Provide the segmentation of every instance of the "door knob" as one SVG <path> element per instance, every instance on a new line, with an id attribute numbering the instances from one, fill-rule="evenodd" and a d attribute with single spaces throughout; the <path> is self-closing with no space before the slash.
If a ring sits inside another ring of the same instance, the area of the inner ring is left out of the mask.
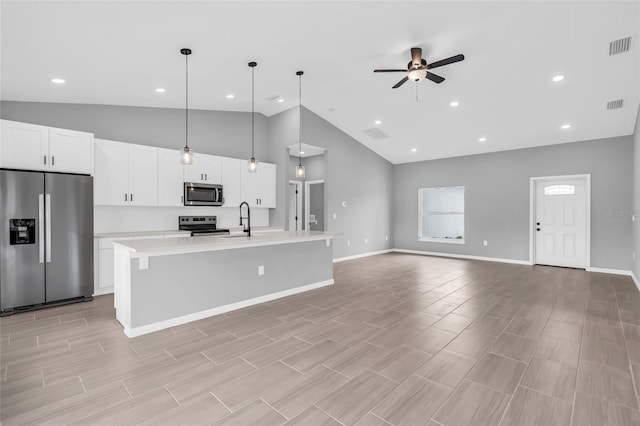
<path id="1" fill-rule="evenodd" d="M 540 231 L 540 228 L 536 228 L 536 231 Z"/>
<path id="2" fill-rule="evenodd" d="M 540 224 L 540 222 L 538 222 L 535 224 L 539 226 Z"/>

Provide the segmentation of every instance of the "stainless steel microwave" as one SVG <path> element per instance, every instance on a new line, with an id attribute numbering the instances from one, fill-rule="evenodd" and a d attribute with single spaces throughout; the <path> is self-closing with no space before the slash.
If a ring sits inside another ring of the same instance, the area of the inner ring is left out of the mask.
<path id="1" fill-rule="evenodd" d="M 222 185 L 216 184 L 206 184 L 202 183 L 184 182 L 184 206 L 221 206 L 224 204 L 223 189 Z"/>

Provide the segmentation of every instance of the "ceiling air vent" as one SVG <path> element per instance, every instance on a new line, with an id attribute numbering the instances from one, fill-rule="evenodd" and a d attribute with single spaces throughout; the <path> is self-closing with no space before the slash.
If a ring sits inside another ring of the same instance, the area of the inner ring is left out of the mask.
<path id="1" fill-rule="evenodd" d="M 614 100 L 607 102 L 607 110 L 611 110 L 618 109 L 622 108 L 624 103 L 623 99 L 616 99 L 618 100 Z"/>
<path id="2" fill-rule="evenodd" d="M 369 129 L 363 130 L 364 133 L 370 137 L 375 140 L 380 140 L 388 137 L 389 136 L 378 128 L 371 128 Z"/>
<path id="3" fill-rule="evenodd" d="M 621 39 L 610 42 L 609 51 L 609 55 L 612 56 L 617 54 L 626 52 L 630 50 L 630 45 L 631 37 L 627 37 L 622 39 Z"/>

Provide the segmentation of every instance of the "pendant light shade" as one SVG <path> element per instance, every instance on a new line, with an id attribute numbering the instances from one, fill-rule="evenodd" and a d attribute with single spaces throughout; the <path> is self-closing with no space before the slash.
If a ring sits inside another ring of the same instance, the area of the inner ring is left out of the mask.
<path id="1" fill-rule="evenodd" d="M 258 163 L 254 155 L 254 149 L 255 127 L 255 103 L 254 74 L 257 63 L 252 61 L 248 63 L 248 66 L 251 67 L 252 73 L 252 101 L 251 132 L 251 157 L 247 163 L 248 168 L 248 172 L 252 173 L 256 173 L 258 169 Z"/>
<path id="2" fill-rule="evenodd" d="M 188 145 L 188 56 L 192 53 L 191 49 L 185 48 L 179 50 L 181 54 L 185 56 L 185 146 L 181 149 L 180 156 L 180 162 L 185 165 L 189 165 L 193 163 L 193 153 L 192 149 Z"/>
<path id="3" fill-rule="evenodd" d="M 296 178 L 305 178 L 305 168 L 302 164 L 301 160 L 302 150 L 301 146 L 302 122 L 302 79 L 303 71 L 297 71 L 296 74 L 299 78 L 299 163 L 296 169 Z"/>

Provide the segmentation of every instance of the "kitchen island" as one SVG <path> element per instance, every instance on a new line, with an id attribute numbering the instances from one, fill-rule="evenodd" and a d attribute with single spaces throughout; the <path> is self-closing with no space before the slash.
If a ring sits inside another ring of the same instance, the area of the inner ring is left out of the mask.
<path id="1" fill-rule="evenodd" d="M 133 337 L 271 300 L 333 284 L 332 234 L 309 231 L 256 232 L 250 237 L 243 235 L 187 237 L 164 239 L 120 241 L 114 242 L 114 301 L 117 319 L 123 326 L 127 337 Z"/>

